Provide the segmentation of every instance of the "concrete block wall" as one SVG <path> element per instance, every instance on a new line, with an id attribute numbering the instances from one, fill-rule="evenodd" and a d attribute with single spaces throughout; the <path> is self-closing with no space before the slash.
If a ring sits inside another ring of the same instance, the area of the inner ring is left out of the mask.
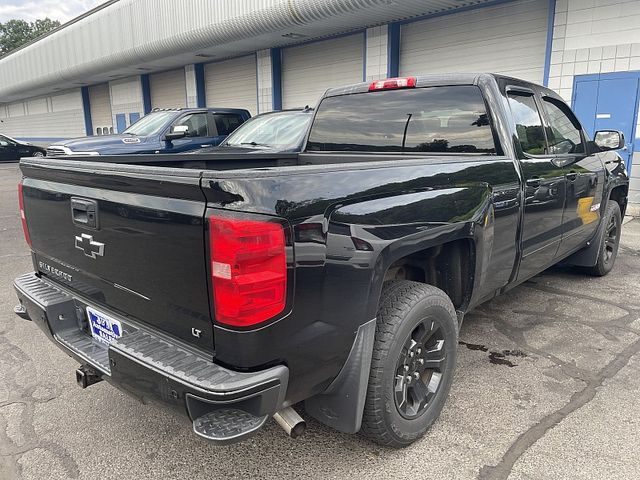
<path id="1" fill-rule="evenodd" d="M 572 101 L 574 77 L 578 75 L 632 71 L 640 70 L 640 0 L 556 0 L 551 61 L 548 86 L 557 91 L 568 103 Z M 634 154 L 631 173 L 630 201 L 635 205 L 630 209 L 640 214 L 640 152 Z M 636 128 L 636 149 L 640 142 L 640 120 Z"/>
<path id="2" fill-rule="evenodd" d="M 193 108 L 197 107 L 197 91 L 196 82 L 195 65 L 185 65 L 185 76 L 186 98 L 186 107 Z"/>
<path id="3" fill-rule="evenodd" d="M 257 52 L 257 77 L 258 113 L 265 113 L 273 110 L 273 87 L 271 54 L 270 50 L 261 50 Z"/>
<path id="4" fill-rule="evenodd" d="M 388 30 L 386 25 L 366 29 L 366 35 L 365 80 L 369 81 L 386 78 L 387 74 L 388 44 Z"/>

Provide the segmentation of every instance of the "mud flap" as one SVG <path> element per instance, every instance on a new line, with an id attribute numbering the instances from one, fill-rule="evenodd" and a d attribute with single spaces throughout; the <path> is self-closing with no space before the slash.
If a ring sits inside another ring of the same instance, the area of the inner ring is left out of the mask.
<path id="1" fill-rule="evenodd" d="M 367 390 L 375 334 L 376 318 L 358 327 L 355 340 L 345 364 L 340 372 L 324 393 L 311 398 L 305 401 L 305 411 L 317 420 L 343 433 L 355 433 L 360 430 Z"/>

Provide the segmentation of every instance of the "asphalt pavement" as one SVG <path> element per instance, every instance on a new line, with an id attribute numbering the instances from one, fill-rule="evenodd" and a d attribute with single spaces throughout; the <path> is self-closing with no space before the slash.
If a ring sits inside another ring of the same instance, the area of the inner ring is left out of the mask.
<path id="1" fill-rule="evenodd" d="M 241 478 L 494 479 L 640 479 L 640 220 L 625 219 L 622 243 L 614 271 L 605 278 L 587 277 L 570 269 L 553 268 L 468 314 L 461 330 L 459 362 L 451 395 L 441 416 L 424 439 L 403 450 L 386 449 L 357 436 L 338 434 L 305 415 L 309 426 L 305 436 L 293 441 L 271 420 L 258 435 L 241 444 L 217 447 L 195 437 L 188 422 L 154 405 L 144 405 L 104 382 L 82 391 L 75 383 L 76 362 L 48 341 L 35 325 L 18 318 L 11 312 L 16 301 L 12 286 L 13 278 L 33 268 L 19 222 L 16 187 L 20 175 L 16 164 L 0 164 L 0 479 L 222 479 Z"/>

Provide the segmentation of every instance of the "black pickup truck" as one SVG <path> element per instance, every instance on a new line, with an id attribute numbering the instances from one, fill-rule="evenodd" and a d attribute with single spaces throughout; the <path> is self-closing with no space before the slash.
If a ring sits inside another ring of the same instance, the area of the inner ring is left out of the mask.
<path id="1" fill-rule="evenodd" d="M 618 131 L 600 131 L 592 142 L 561 98 L 549 89 L 517 79 L 488 74 L 394 78 L 331 89 L 320 100 L 302 153 L 208 154 L 187 157 L 129 156 L 90 158 L 22 159 L 19 192 L 21 216 L 35 271 L 16 278 L 17 314 L 34 322 L 56 344 L 81 364 L 75 375 L 83 388 L 103 379 L 140 398 L 159 401 L 189 416 L 196 434 L 220 444 L 246 439 L 272 416 L 294 437 L 305 427 L 292 406 L 304 401 L 307 414 L 342 432 L 359 432 L 384 445 L 405 446 L 421 437 L 438 416 L 449 393 L 455 367 L 458 331 L 466 312 L 562 260 L 595 275 L 607 275 L 615 262 L 627 198 L 628 178 L 617 150 L 624 144 Z"/>

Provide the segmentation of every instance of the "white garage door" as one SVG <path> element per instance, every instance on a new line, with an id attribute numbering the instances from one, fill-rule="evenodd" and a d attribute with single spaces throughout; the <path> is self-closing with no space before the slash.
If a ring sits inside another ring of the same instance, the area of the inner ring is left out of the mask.
<path id="1" fill-rule="evenodd" d="M 205 81 L 206 103 L 209 107 L 245 108 L 254 116 L 257 112 L 257 94 L 256 59 L 255 55 L 250 55 L 205 65 Z"/>
<path id="2" fill-rule="evenodd" d="M 185 73 L 184 69 L 180 69 L 149 75 L 151 100 L 152 108 L 173 108 L 186 107 L 186 92 Z"/>
<path id="3" fill-rule="evenodd" d="M 303 107 L 307 105 L 313 106 L 326 89 L 342 85 L 363 81 L 363 66 L 364 34 L 357 34 L 344 37 L 283 49 L 282 54 L 282 74 L 283 108 L 290 108 Z"/>
<path id="4" fill-rule="evenodd" d="M 481 8 L 403 25 L 401 31 L 400 76 L 435 73 L 491 72 L 504 74 L 539 83 L 543 81 L 547 26 L 548 0 L 522 0 L 516 2 Z"/>
<path id="5" fill-rule="evenodd" d="M 97 85 L 89 87 L 89 98 L 92 124 L 93 126 L 93 134 L 108 134 L 112 125 L 112 118 L 111 103 L 109 86 L 106 82 L 105 84 Z"/>

